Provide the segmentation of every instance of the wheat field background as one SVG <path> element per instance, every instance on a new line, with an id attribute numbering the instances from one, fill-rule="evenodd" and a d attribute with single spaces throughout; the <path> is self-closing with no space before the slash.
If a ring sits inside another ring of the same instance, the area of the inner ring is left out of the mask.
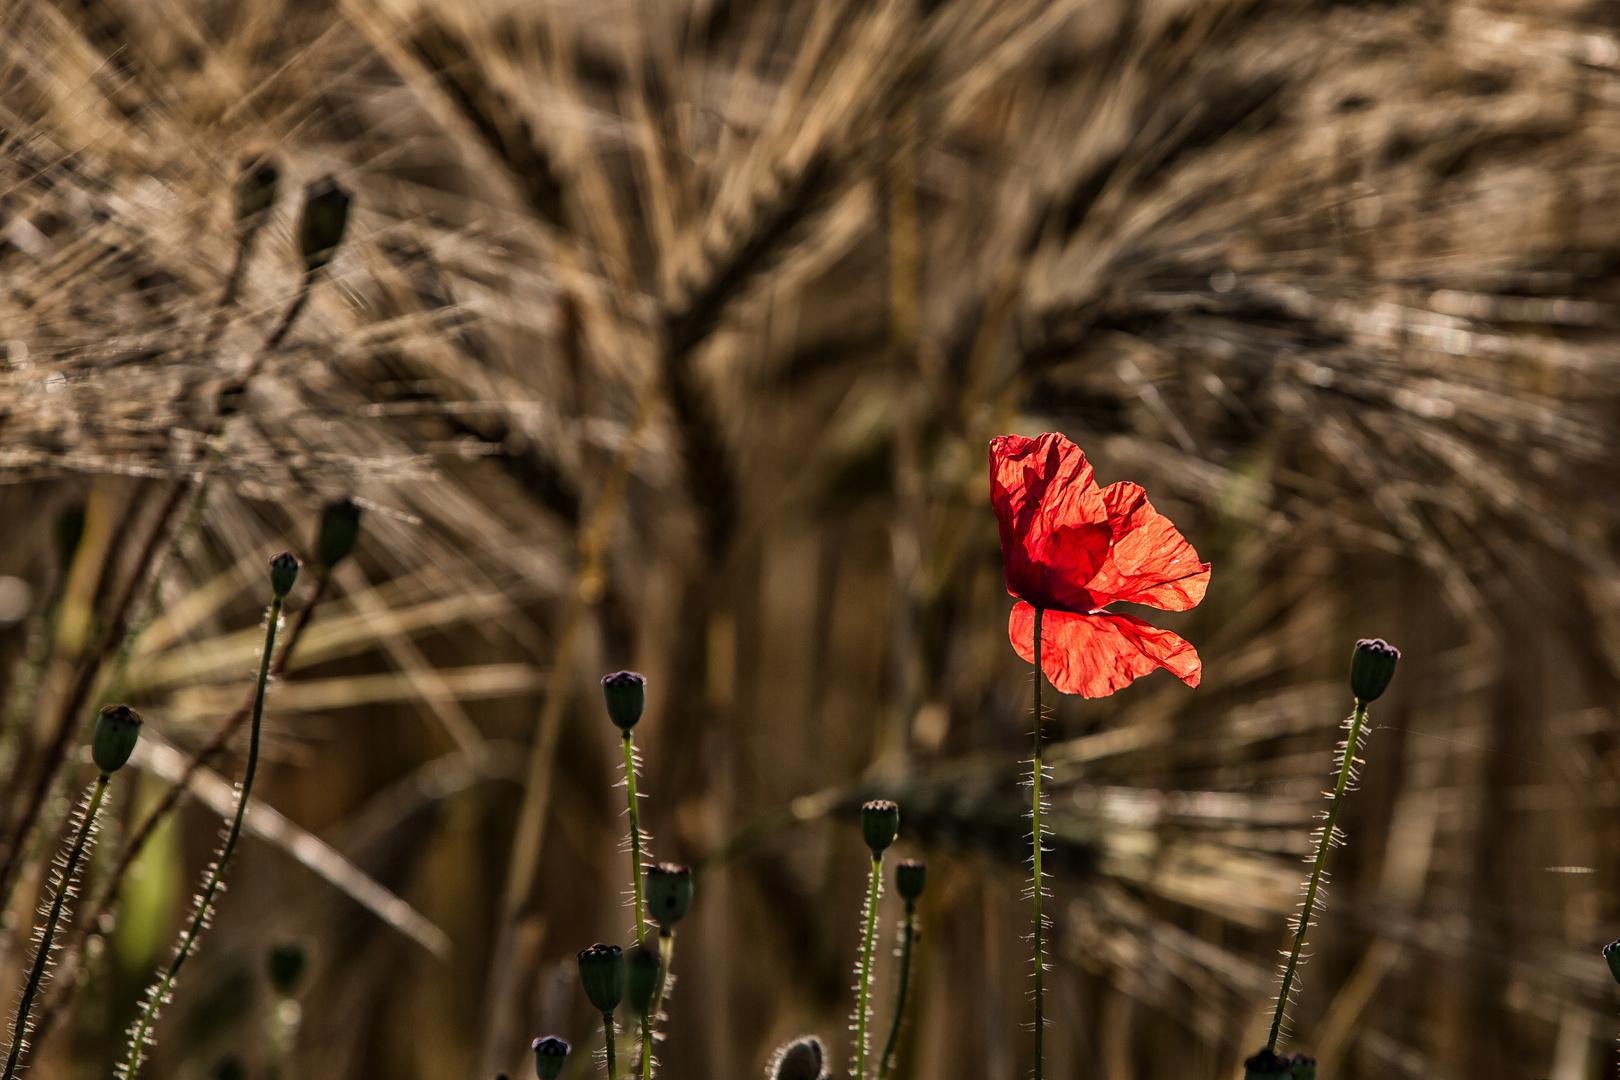
<path id="1" fill-rule="evenodd" d="M 267 948 L 298 940 L 312 957 L 287 1077 L 428 1079 L 529 1075 L 528 1040 L 550 1032 L 593 1045 L 573 953 L 629 934 L 618 749 L 595 680 L 624 666 L 649 677 L 642 788 L 654 856 L 698 867 L 697 903 L 681 928 L 663 1077 L 756 1077 L 779 1041 L 817 1031 L 844 1062 L 865 858 L 851 808 L 881 793 L 902 802 L 901 852 L 931 866 L 899 1078 L 1013 1080 L 1031 1067 L 1023 790 L 1031 677 L 1014 655 L 984 459 L 991 435 L 1061 429 L 1089 452 L 1102 482 L 1137 480 L 1215 566 L 1208 601 L 1170 624 L 1203 654 L 1200 690 L 1157 674 L 1106 700 L 1052 706 L 1053 940 L 1046 1075 L 1123 1080 L 1230 1077 L 1265 1038 L 1277 956 L 1349 696 L 1344 677 L 1355 638 L 1383 635 L 1406 653 L 1375 724 L 1285 1045 L 1317 1054 L 1325 1078 L 1588 1080 L 1615 1075 L 1620 996 L 1597 951 L 1620 931 L 1620 13 L 1597 0 L 528 0 L 0 0 L 0 688 L 7 704 L 0 821 L 15 827 L 50 725 L 122 598 L 144 596 L 206 454 L 213 482 L 118 685 L 148 721 L 139 767 L 120 774 L 86 890 L 111 873 L 132 827 L 250 686 L 272 552 L 308 549 L 320 506 L 348 494 L 366 507 L 364 533 L 268 700 L 260 804 L 215 920 L 160 1024 L 150 1077 L 273 1076 Z M 109 1078 L 141 991 L 168 953 L 216 837 L 241 757 L 223 759 L 145 846 L 99 922 L 79 909 L 30 1059 L 31 1076 Z M 294 229 L 302 186 L 328 173 L 356 192 L 348 239 L 280 344 L 261 344 L 300 288 Z M 87 765 L 73 757 L 30 839 L 0 941 L 9 1016 L 49 864 Z M 280 167 L 281 196 L 233 291 L 232 187 L 254 154 Z M 251 366 L 239 415 L 216 441 L 200 404 Z M 57 521 L 82 507 L 84 535 L 69 561 L 57 555 Z M 885 1025 L 896 964 L 886 956 L 876 1000 Z"/>

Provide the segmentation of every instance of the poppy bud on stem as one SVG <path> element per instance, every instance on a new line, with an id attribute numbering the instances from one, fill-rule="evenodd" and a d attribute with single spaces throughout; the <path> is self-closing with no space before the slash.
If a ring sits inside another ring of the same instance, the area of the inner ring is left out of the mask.
<path id="1" fill-rule="evenodd" d="M 128 1055 L 120 1071 L 122 1080 L 135 1080 L 146 1053 L 160 1007 L 167 1001 L 175 979 L 186 960 L 195 949 L 202 930 L 206 926 L 227 865 L 240 836 L 258 762 L 264 700 L 284 600 L 296 581 L 300 566 L 295 556 L 285 551 L 270 560 L 272 599 L 267 612 L 266 629 L 251 716 L 249 752 L 238 794 L 236 810 L 224 842 L 205 881 L 192 920 L 182 935 L 173 959 L 159 982 L 153 986 L 131 1031 Z"/>
<path id="2" fill-rule="evenodd" d="M 1294 943 L 1285 966 L 1265 1053 L 1272 1054 L 1278 1042 L 1283 1015 L 1291 993 L 1307 931 L 1316 909 L 1327 852 L 1334 840 L 1337 817 L 1356 766 L 1365 726 L 1368 703 L 1382 694 L 1391 681 L 1400 652 L 1380 639 L 1364 639 L 1357 642 L 1352 659 L 1350 682 L 1355 702 L 1353 714 L 1346 723 L 1349 733 L 1342 746 L 1337 781 L 1325 816 L 1301 910 L 1297 918 Z M 1254 1072 L 1253 1063 L 1270 1061 L 1257 1054 L 1250 1062 L 1250 1071 Z M 1309 1069 L 1314 1075 L 1314 1061 Z"/>
<path id="3" fill-rule="evenodd" d="M 878 1080 L 885 1080 L 891 1066 L 903 1018 L 907 996 L 913 943 L 915 936 L 915 919 L 916 903 L 926 885 L 926 865 L 919 861 L 906 860 L 897 864 L 895 874 L 896 886 L 905 903 L 905 923 L 902 936 L 901 971 L 891 1030 L 879 1061 Z"/>
<path id="4" fill-rule="evenodd" d="M 877 911 L 882 886 L 882 852 L 894 842 L 899 826 L 899 807 L 886 799 L 864 803 L 861 812 L 861 825 L 863 837 L 872 854 L 869 889 L 865 912 L 862 952 L 858 974 L 858 993 L 855 1022 L 855 1063 L 852 1075 L 855 1080 L 866 1080 L 867 1031 L 870 1014 L 869 1002 L 874 945 L 878 919 Z"/>
<path id="5" fill-rule="evenodd" d="M 642 875 L 642 836 L 639 824 L 638 798 L 636 784 L 636 761 L 632 732 L 643 711 L 645 699 L 645 678 L 636 672 L 621 671 L 602 678 L 605 703 L 610 718 L 621 730 L 631 835 L 633 895 L 634 899 L 634 933 L 636 945 L 643 944 L 645 923 Z"/>

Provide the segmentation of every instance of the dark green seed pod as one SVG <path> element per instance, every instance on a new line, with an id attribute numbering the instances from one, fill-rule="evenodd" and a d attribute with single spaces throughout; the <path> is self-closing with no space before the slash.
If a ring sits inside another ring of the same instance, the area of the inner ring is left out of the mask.
<path id="1" fill-rule="evenodd" d="M 895 882 L 897 890 L 908 903 L 914 903 L 924 891 L 926 885 L 927 871 L 926 866 L 923 862 L 914 860 L 902 860 L 895 866 Z"/>
<path id="2" fill-rule="evenodd" d="M 290 997 L 295 993 L 301 981 L 307 965 L 307 955 L 303 946 L 295 942 L 274 944 L 269 951 L 267 959 L 267 969 L 272 987 L 279 996 Z"/>
<path id="3" fill-rule="evenodd" d="M 316 566 L 323 571 L 329 571 L 352 552 L 358 540 L 362 510 L 351 498 L 344 498 L 327 504 L 323 509 L 314 551 Z"/>
<path id="4" fill-rule="evenodd" d="M 588 998 L 596 1009 L 605 1014 L 612 1013 L 624 997 L 626 986 L 626 968 L 625 959 L 619 946 L 598 943 L 578 953 L 578 963 L 581 980 Z"/>
<path id="5" fill-rule="evenodd" d="M 693 888 L 690 868 L 665 863 L 647 867 L 645 875 L 645 893 L 649 914 L 666 930 L 685 916 L 691 905 Z"/>
<path id="6" fill-rule="evenodd" d="M 289 552 L 283 552 L 270 559 L 270 576 L 273 592 L 278 599 L 285 598 L 295 584 L 300 568 L 299 560 Z"/>
<path id="7" fill-rule="evenodd" d="M 819 1039 L 813 1036 L 804 1036 L 780 1046 L 773 1056 L 766 1073 L 767 1080 L 823 1080 L 823 1049 Z"/>
<path id="8" fill-rule="evenodd" d="M 101 773 L 109 775 L 119 769 L 128 761 L 138 741 L 143 721 L 139 714 L 127 705 L 114 704 L 101 708 L 92 738 L 92 757 Z"/>
<path id="9" fill-rule="evenodd" d="M 1290 1080 L 1316 1080 L 1316 1059 L 1304 1054 L 1296 1053 L 1289 1058 L 1290 1070 L 1289 1074 Z"/>
<path id="10" fill-rule="evenodd" d="M 1391 682 L 1400 654 L 1399 650 L 1380 639 L 1361 639 L 1355 646 L 1350 677 L 1352 693 L 1359 703 L 1368 704 L 1383 694 Z"/>
<path id="11" fill-rule="evenodd" d="M 243 159 L 235 187 L 237 228 L 245 234 L 254 232 L 264 224 L 275 203 L 279 189 L 279 170 L 273 162 L 263 157 L 251 156 Z"/>
<path id="12" fill-rule="evenodd" d="M 886 800 L 876 800 L 864 804 L 861 809 L 861 826 L 863 838 L 876 858 L 895 841 L 900 821 L 900 811 L 896 803 Z"/>
<path id="13" fill-rule="evenodd" d="M 554 1036 L 535 1039 L 531 1045 L 536 1057 L 536 1073 L 539 1080 L 556 1080 L 561 1075 L 571 1048 L 567 1040 Z"/>
<path id="14" fill-rule="evenodd" d="M 624 731 L 628 731 L 634 727 L 642 716 L 645 704 L 645 680 L 642 675 L 629 671 L 622 671 L 604 677 L 601 681 L 608 715 L 613 722 Z"/>
<path id="15" fill-rule="evenodd" d="M 1620 939 L 1604 947 L 1602 954 L 1608 965 L 1610 970 L 1616 981 L 1620 983 Z"/>
<path id="16" fill-rule="evenodd" d="M 644 945 L 632 950 L 626 962 L 627 970 L 627 1001 L 633 1013 L 638 1016 L 647 1014 L 660 983 L 662 974 L 661 959 L 657 951 Z"/>
<path id="17" fill-rule="evenodd" d="M 307 271 L 313 272 L 325 266 L 331 261 L 344 238 L 353 194 L 328 175 L 308 185 L 298 231 L 300 251 Z"/>
<path id="18" fill-rule="evenodd" d="M 1245 1080 L 1276 1080 L 1288 1077 L 1291 1069 L 1291 1061 L 1280 1056 L 1267 1047 L 1244 1062 Z"/>

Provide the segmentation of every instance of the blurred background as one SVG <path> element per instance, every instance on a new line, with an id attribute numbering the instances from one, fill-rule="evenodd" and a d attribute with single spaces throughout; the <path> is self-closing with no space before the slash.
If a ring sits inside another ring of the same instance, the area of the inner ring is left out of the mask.
<path id="1" fill-rule="evenodd" d="M 530 1038 L 549 1032 L 594 1045 L 574 952 L 630 935 L 618 745 L 595 682 L 623 666 L 649 678 L 642 785 L 652 856 L 698 867 L 697 902 L 679 932 L 664 1077 L 756 1077 L 779 1041 L 815 1031 L 844 1063 L 866 858 L 850 808 L 880 793 L 903 804 L 901 853 L 931 867 L 898 1077 L 1014 1079 L 1032 1064 L 1023 805 L 1031 674 L 1014 656 L 985 461 L 991 435 L 1060 429 L 1088 451 L 1101 482 L 1137 480 L 1215 566 L 1208 600 L 1187 615 L 1151 614 L 1201 650 L 1205 682 L 1194 692 L 1160 672 L 1104 701 L 1052 703 L 1053 902 L 1047 1076 L 1123 1080 L 1230 1076 L 1265 1037 L 1277 961 L 1348 698 L 1351 643 L 1376 634 L 1405 652 L 1373 727 L 1285 1047 L 1316 1053 L 1326 1077 L 1590 1079 L 1614 1074 L 1620 997 L 1597 952 L 1620 928 L 1620 566 L 1620 16 L 1598 0 L 531 0 L 6 0 L 0 4 L 0 624 L 0 818 L 14 833 L 31 790 L 55 792 L 14 856 L 0 962 L 10 1016 L 49 862 L 89 764 L 71 754 L 59 784 L 39 772 L 75 684 L 138 706 L 148 721 L 138 766 L 121 773 L 30 1061 L 38 1077 L 109 1077 L 142 990 L 167 957 L 230 805 L 240 739 L 107 893 L 132 829 L 250 689 L 273 551 L 309 551 L 321 505 L 349 494 L 366 508 L 359 550 L 337 570 L 269 704 L 256 808 L 214 922 L 161 1021 L 149 1077 L 528 1076 Z M 303 185 L 329 174 L 356 194 L 346 240 L 281 341 L 266 340 L 301 293 L 296 224 Z M 279 167 L 280 196 L 251 250 L 237 241 L 232 188 L 255 154 Z M 151 594 L 154 613 L 123 670 L 99 643 Z M 271 987 L 267 952 L 293 941 L 310 959 L 287 997 Z M 208 406 L 251 372 L 219 439 Z M 896 965 L 884 952 L 876 1024 L 886 1032 Z"/>

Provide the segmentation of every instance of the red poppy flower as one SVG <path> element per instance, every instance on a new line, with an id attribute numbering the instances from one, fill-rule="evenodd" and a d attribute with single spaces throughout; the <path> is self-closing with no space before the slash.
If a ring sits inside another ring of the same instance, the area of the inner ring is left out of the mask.
<path id="1" fill-rule="evenodd" d="M 990 448 L 992 502 L 997 515 L 1008 591 L 1021 600 L 1012 611 L 1008 632 L 1017 654 L 1032 662 L 1035 608 L 1042 608 L 1042 668 L 1056 689 L 1089 697 L 1105 697 L 1161 666 L 1190 686 L 1198 686 L 1202 665 L 1193 646 L 1176 635 L 1130 615 L 1104 610 L 1119 600 L 1178 611 L 1196 606 L 1206 594 L 1210 570 L 1171 522 L 1153 509 L 1141 487 L 1125 481 L 1099 489 L 1083 452 L 1059 433 L 1047 433 L 1034 440 L 1010 434 L 993 439 Z"/>

